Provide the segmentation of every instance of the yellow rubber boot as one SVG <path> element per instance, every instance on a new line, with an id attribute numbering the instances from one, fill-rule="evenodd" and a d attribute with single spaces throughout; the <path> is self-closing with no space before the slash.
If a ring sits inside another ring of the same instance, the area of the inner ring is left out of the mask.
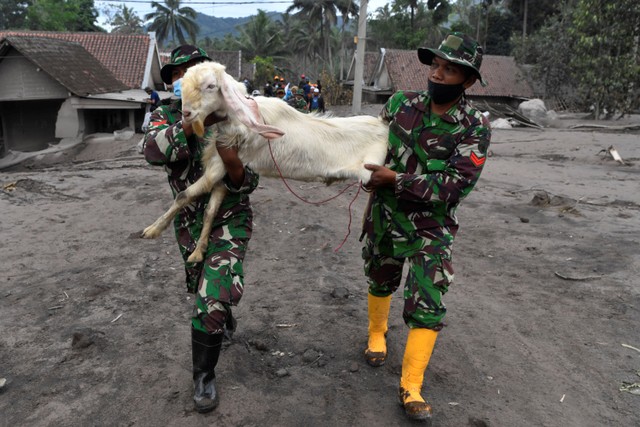
<path id="1" fill-rule="evenodd" d="M 406 415 L 413 420 L 428 421 L 432 415 L 432 407 L 421 397 L 421 390 L 425 371 L 428 365 L 436 340 L 437 332 L 429 329 L 419 328 L 414 328 L 409 331 L 403 360 L 402 373 L 399 390 L 399 402 L 404 407 Z"/>
<path id="2" fill-rule="evenodd" d="M 369 336 L 368 341 L 368 346 L 365 352 L 365 357 L 368 364 L 375 367 L 381 366 L 385 363 L 387 354 L 386 339 L 386 333 L 388 329 L 388 318 L 392 296 L 382 297 L 378 297 L 368 294 L 368 317 L 369 321 L 368 332 Z"/>

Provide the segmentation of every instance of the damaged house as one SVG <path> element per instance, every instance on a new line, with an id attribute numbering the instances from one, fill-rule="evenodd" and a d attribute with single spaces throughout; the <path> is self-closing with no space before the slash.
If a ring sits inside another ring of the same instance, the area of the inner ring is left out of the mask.
<path id="1" fill-rule="evenodd" d="M 10 151 L 38 151 L 64 138 L 83 138 L 89 134 L 99 132 L 111 132 L 125 128 L 138 129 L 143 119 L 147 95 L 143 89 L 148 86 L 161 90 L 165 89 L 160 77 L 160 58 L 153 33 L 142 35 L 119 35 L 103 33 L 74 33 L 15 31 L 1 31 L 0 36 L 0 158 Z"/>
<path id="2" fill-rule="evenodd" d="M 383 103 L 395 92 L 399 90 L 424 90 L 428 87 L 427 66 L 419 61 L 415 50 L 382 49 L 378 52 L 367 52 L 365 56 L 362 96 L 363 101 L 374 103 Z M 516 109 L 520 102 L 534 97 L 534 92 L 516 63 L 514 57 L 490 55 L 484 55 L 481 70 L 483 77 L 488 83 L 488 87 L 482 87 L 478 82 L 466 91 L 467 97 L 478 104 L 488 103 L 494 106 L 506 106 Z M 355 69 L 355 55 L 347 77 L 347 84 L 353 84 Z"/>

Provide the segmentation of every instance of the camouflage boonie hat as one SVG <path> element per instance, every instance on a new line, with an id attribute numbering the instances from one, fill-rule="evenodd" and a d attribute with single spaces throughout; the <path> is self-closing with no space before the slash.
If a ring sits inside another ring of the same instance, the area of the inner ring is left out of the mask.
<path id="1" fill-rule="evenodd" d="M 166 84 L 171 85 L 172 83 L 171 79 L 173 70 L 176 66 L 184 64 L 193 60 L 200 59 L 210 61 L 211 59 L 204 50 L 193 45 L 183 45 L 178 47 L 171 52 L 170 63 L 164 65 L 161 70 L 161 78 Z"/>
<path id="2" fill-rule="evenodd" d="M 482 62 L 483 49 L 477 41 L 462 33 L 458 32 L 453 32 L 447 36 L 440 45 L 438 49 L 428 48 L 418 48 L 418 55 L 419 59 L 423 64 L 431 65 L 434 55 L 452 62 L 472 69 L 479 79 L 482 86 L 487 86 L 487 82 L 482 77 L 479 70 Z"/>

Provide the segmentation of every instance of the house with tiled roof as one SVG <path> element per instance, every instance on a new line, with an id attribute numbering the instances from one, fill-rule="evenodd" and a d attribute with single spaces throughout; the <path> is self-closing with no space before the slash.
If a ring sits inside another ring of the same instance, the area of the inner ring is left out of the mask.
<path id="1" fill-rule="evenodd" d="M 34 151 L 42 149 L 64 138 L 82 138 L 88 134 L 100 132 L 113 132 L 124 128 L 139 129 L 144 117 L 147 95 L 143 88 L 148 86 L 161 90 L 166 89 L 160 78 L 160 59 L 154 34 L 138 35 L 126 35 L 99 33 L 70 33 L 19 31 L 0 31 L 0 158 L 10 150 L 21 151 Z"/>
<path id="2" fill-rule="evenodd" d="M 160 90 L 164 89 L 160 74 L 161 63 L 154 32 L 144 34 L 119 34 L 96 32 L 77 32 L 73 33 L 45 31 L 10 31 L 0 31 L 0 39 L 7 37 L 27 37 L 50 38 L 78 43 L 110 71 L 119 80 L 132 89 L 143 89 L 148 86 Z"/>
<path id="3" fill-rule="evenodd" d="M 428 86 L 427 67 L 419 61 L 415 50 L 383 49 L 378 52 L 368 52 L 365 56 L 363 95 L 363 99 L 372 102 L 383 102 L 397 90 L 425 90 Z M 483 78 L 487 81 L 488 85 L 483 88 L 478 81 L 470 88 L 466 90 L 466 96 L 473 100 L 502 103 L 516 107 L 522 101 L 534 97 L 534 92 L 516 63 L 513 57 L 506 56 L 484 55 L 481 70 Z M 347 83 L 353 84 L 355 69 L 355 62 L 353 62 L 348 74 Z"/>

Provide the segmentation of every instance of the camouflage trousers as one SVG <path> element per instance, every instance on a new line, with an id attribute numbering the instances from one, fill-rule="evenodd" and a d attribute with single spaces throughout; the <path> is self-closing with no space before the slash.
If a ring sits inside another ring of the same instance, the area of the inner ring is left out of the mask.
<path id="1" fill-rule="evenodd" d="M 374 296 L 383 297 L 390 295 L 396 291 L 401 283 L 403 268 L 406 261 L 408 267 L 408 271 L 404 286 L 404 302 L 403 317 L 406 324 L 411 328 L 426 328 L 440 331 L 444 325 L 442 321 L 446 313 L 446 309 L 441 297 L 446 293 L 454 278 L 454 274 L 451 257 L 451 246 L 430 242 L 428 253 L 420 253 L 404 258 L 394 257 L 391 239 L 383 238 L 379 245 L 375 245 L 367 238 L 363 249 L 364 269 L 368 279 L 369 293 Z"/>
<path id="2" fill-rule="evenodd" d="M 243 263 L 251 233 L 252 216 L 248 214 L 233 218 L 230 223 L 214 225 L 203 263 L 185 263 L 186 278 L 188 291 L 195 294 L 195 302 L 192 317 L 192 324 L 194 329 L 211 334 L 227 333 L 233 320 L 231 316 L 231 307 L 238 304 L 243 295 L 244 285 Z M 181 249 L 185 261 L 193 249 L 187 251 L 182 244 Z"/>

